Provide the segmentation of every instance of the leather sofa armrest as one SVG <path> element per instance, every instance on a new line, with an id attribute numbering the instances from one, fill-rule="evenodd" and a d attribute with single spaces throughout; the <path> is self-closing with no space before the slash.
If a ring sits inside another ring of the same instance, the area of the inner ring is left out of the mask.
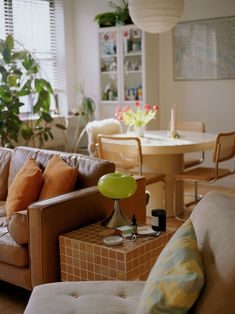
<path id="1" fill-rule="evenodd" d="M 35 203 L 28 208 L 29 236 L 29 247 L 31 274 L 32 287 L 45 283 L 59 281 L 60 277 L 59 242 L 58 236 L 65 233 L 96 222 L 100 221 L 109 216 L 113 209 L 113 200 L 103 197 L 99 192 L 96 187 L 92 187 L 69 193 L 53 198 Z M 145 189 L 145 177 L 136 176 L 137 184 L 137 192 L 131 197 L 121 201 L 121 205 L 125 212 L 130 219 L 135 212 L 138 223 L 144 223 L 146 218 Z"/>

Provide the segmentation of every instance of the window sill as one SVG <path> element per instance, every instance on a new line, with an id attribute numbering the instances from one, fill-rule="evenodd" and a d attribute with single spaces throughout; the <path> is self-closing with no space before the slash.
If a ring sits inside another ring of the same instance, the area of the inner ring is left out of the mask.
<path id="1" fill-rule="evenodd" d="M 22 121 L 26 121 L 28 120 L 33 121 L 37 120 L 39 116 L 37 114 L 25 113 L 21 113 L 19 116 Z M 54 118 L 62 118 L 63 116 L 61 114 L 51 113 L 51 116 Z"/>

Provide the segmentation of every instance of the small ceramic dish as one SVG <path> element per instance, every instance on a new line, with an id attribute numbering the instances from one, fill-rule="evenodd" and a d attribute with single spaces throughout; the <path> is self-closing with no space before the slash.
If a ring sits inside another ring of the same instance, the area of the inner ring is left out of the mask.
<path id="1" fill-rule="evenodd" d="M 112 246 L 121 244 L 123 242 L 124 238 L 120 236 L 107 236 L 109 237 L 105 237 L 103 240 L 103 242 L 107 245 L 108 245 Z"/>

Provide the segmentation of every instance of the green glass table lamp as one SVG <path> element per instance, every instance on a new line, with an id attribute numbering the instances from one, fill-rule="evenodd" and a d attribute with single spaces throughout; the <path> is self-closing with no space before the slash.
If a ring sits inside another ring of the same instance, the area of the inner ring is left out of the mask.
<path id="1" fill-rule="evenodd" d="M 102 225 L 108 228 L 115 228 L 126 225 L 130 225 L 130 221 L 123 212 L 120 206 L 120 199 L 124 199 L 132 196 L 135 192 L 137 187 L 136 180 L 131 176 L 127 174 L 116 172 L 118 173 L 110 173 L 103 176 L 99 179 L 98 184 L 98 189 L 101 194 L 109 198 L 114 199 L 114 208 L 112 214 L 106 220 L 102 222 Z"/>

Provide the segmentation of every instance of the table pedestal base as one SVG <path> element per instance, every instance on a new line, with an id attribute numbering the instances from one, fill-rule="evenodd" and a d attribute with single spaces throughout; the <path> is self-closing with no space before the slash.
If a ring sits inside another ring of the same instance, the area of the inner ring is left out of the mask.
<path id="1" fill-rule="evenodd" d="M 165 180 L 166 184 L 165 187 L 166 199 L 166 203 L 164 206 L 164 193 L 158 190 L 162 188 L 162 183 L 151 184 L 147 186 L 147 190 L 149 190 L 151 194 L 150 204 L 147 207 L 147 216 L 151 216 L 151 210 L 155 208 L 165 208 L 167 217 L 171 217 L 174 216 L 173 208 L 174 204 L 174 186 L 175 182 L 174 179 L 174 175 L 179 172 L 183 171 L 184 162 L 183 158 L 183 154 L 173 154 L 171 155 L 143 155 L 143 172 L 155 172 L 161 174 L 161 173 L 165 174 Z M 183 187 L 183 183 L 178 182 L 176 191 L 177 195 L 177 199 L 176 210 L 177 215 L 182 214 L 184 206 Z"/>

